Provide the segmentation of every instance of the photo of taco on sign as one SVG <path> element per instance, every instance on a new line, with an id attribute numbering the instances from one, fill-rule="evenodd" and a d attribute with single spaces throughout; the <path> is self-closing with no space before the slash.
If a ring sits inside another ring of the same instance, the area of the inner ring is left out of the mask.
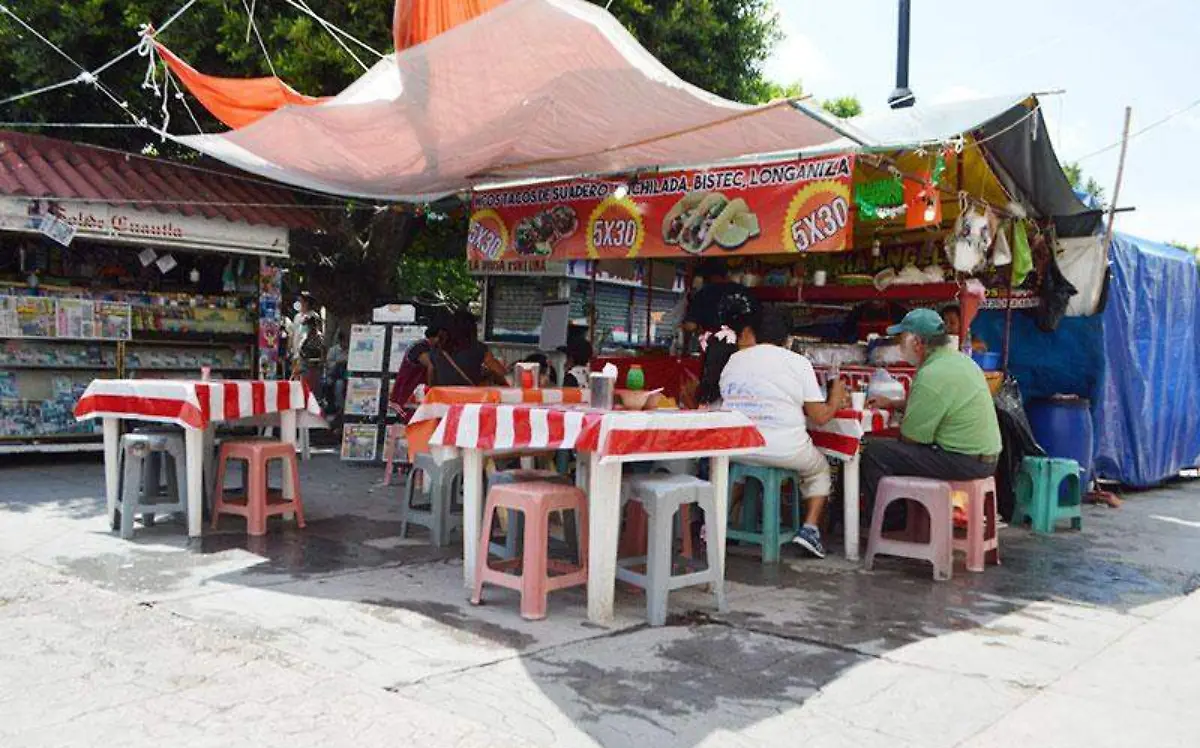
<path id="1" fill-rule="evenodd" d="M 820 158 L 791 160 L 706 170 L 656 173 L 628 179 L 583 179 L 475 193 L 468 239 L 468 259 L 478 261 L 525 259 L 611 259 L 778 254 L 793 252 L 835 252 L 849 248 L 851 239 L 853 155 L 841 154 Z"/>

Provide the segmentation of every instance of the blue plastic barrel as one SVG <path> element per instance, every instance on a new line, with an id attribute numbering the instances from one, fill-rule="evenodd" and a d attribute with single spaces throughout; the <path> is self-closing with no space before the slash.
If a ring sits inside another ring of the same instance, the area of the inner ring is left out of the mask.
<path id="1" fill-rule="evenodd" d="M 1031 401 L 1026 409 L 1034 436 L 1050 457 L 1072 459 L 1080 465 L 1083 485 L 1087 486 L 1093 466 L 1093 423 L 1089 400 L 1077 397 L 1056 397 Z"/>

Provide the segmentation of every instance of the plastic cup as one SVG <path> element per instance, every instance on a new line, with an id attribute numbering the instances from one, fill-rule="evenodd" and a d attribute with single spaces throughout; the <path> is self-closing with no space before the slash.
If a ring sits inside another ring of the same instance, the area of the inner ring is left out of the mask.
<path id="1" fill-rule="evenodd" d="M 590 405 L 594 408 L 609 410 L 613 409 L 616 377 L 607 376 L 602 373 L 589 373 L 589 380 Z"/>
<path id="2" fill-rule="evenodd" d="M 535 389 L 539 388 L 540 380 L 540 365 L 536 363 L 527 363 L 523 362 L 517 364 L 519 384 L 522 389 Z"/>
<path id="3" fill-rule="evenodd" d="M 851 400 L 852 410 L 860 412 L 866 408 L 866 393 L 861 391 L 851 392 Z"/>

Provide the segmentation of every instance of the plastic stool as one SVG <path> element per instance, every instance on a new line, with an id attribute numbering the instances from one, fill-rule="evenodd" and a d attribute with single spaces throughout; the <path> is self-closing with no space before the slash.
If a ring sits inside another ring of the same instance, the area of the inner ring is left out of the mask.
<path id="1" fill-rule="evenodd" d="M 620 536 L 619 556 L 646 556 L 650 534 L 649 514 L 640 502 L 626 503 L 623 499 L 624 522 Z M 678 518 L 682 549 L 682 555 L 686 558 L 694 558 L 694 551 L 691 533 L 691 504 L 696 502 L 686 502 L 679 507 Z"/>
<path id="2" fill-rule="evenodd" d="M 402 424 L 392 424 L 387 427 L 384 445 L 385 471 L 382 486 L 390 486 L 396 463 L 400 463 L 402 474 L 407 464 L 407 452 L 406 426 Z"/>
<path id="3" fill-rule="evenodd" d="M 121 438 L 122 479 L 120 492 L 120 538 L 129 539 L 133 537 L 134 516 L 141 514 L 143 525 L 148 527 L 154 524 L 155 513 L 165 514 L 179 512 L 186 513 L 186 499 L 179 489 L 179 473 L 185 462 L 184 439 L 182 433 L 130 433 Z M 159 457 L 164 457 L 166 477 L 165 496 L 168 501 L 155 501 L 161 496 Z"/>
<path id="4" fill-rule="evenodd" d="M 930 561 L 933 565 L 934 580 L 948 580 L 952 578 L 953 566 L 953 519 L 950 484 L 942 481 L 909 477 L 886 477 L 881 480 L 877 489 L 865 561 L 865 569 L 873 569 L 875 555 L 886 555 Z M 909 506 L 908 523 L 903 539 L 883 536 L 883 525 L 886 509 L 891 503 L 902 500 L 914 501 L 925 508 L 929 517 L 928 529 L 917 525 L 916 513 Z"/>
<path id="5" fill-rule="evenodd" d="M 486 486 L 510 485 L 519 482 L 543 481 L 563 485 L 572 485 L 571 477 L 552 470 L 530 469 L 520 468 L 511 470 L 497 471 L 487 477 Z M 490 545 L 491 553 L 505 559 L 518 558 L 520 550 L 519 546 L 523 525 L 520 514 L 508 512 L 504 544 L 494 543 Z M 574 521 L 574 514 L 563 513 L 563 521 L 564 531 L 569 543 L 572 536 L 578 536 Z"/>
<path id="6" fill-rule="evenodd" d="M 530 620 L 543 619 L 546 614 L 548 592 L 568 587 L 587 585 L 587 500 L 583 491 L 573 486 L 564 486 L 542 481 L 493 486 L 488 492 L 482 532 L 480 537 L 475 588 L 471 598 L 472 604 L 481 604 L 483 584 L 487 583 L 521 591 L 521 617 Z M 490 529 L 499 508 L 524 513 L 524 540 L 521 558 L 502 561 L 496 568 L 489 564 Z M 549 559 L 549 514 L 554 511 L 570 510 L 576 512 L 578 531 L 578 565 L 573 565 Z M 521 575 L 510 575 L 501 569 L 522 566 Z M 550 571 L 558 572 L 559 576 L 549 576 Z"/>
<path id="7" fill-rule="evenodd" d="M 967 525 L 965 538 L 954 537 L 953 550 L 966 552 L 966 568 L 973 572 L 983 572 L 987 563 L 999 565 L 1000 561 L 998 537 L 998 520 L 997 495 L 994 477 L 990 477 L 978 480 L 950 483 L 951 492 L 964 492 L 967 497 Z"/>
<path id="8" fill-rule="evenodd" d="M 651 626 L 665 625 L 670 591 L 694 585 L 711 584 L 719 611 L 725 612 L 726 606 L 723 577 L 719 572 L 719 549 L 715 543 L 707 544 L 707 567 L 700 571 L 691 571 L 690 558 L 684 560 L 690 572 L 674 576 L 674 519 L 677 511 L 681 512 L 692 504 L 698 504 L 703 511 L 709 536 L 715 537 L 715 504 L 712 484 L 692 476 L 680 475 L 631 476 L 622 483 L 622 502 L 630 504 L 640 504 L 649 518 L 649 549 L 644 556 L 619 559 L 616 578 L 644 589 L 647 595 L 647 616 Z M 647 572 L 643 575 L 630 569 L 637 566 L 645 566 Z M 685 537 L 691 534 L 685 522 Z"/>
<path id="9" fill-rule="evenodd" d="M 1052 535 L 1058 521 L 1069 518 L 1073 529 L 1082 529 L 1082 484 L 1079 465 L 1076 461 L 1068 459 L 1036 457 L 1025 457 L 1014 485 L 1014 510 L 1012 518 L 1012 525 L 1022 525 L 1028 519 L 1034 532 Z M 1062 485 L 1065 481 L 1067 485 L 1064 497 Z"/>
<path id="10" fill-rule="evenodd" d="M 728 539 L 762 546 L 762 563 L 777 563 L 780 557 L 780 548 L 789 543 L 792 537 L 801 527 L 801 512 L 799 486 L 799 476 L 793 471 L 780 468 L 733 462 L 730 467 L 729 483 L 731 509 L 733 505 L 733 487 L 740 482 L 747 485 L 743 490 L 739 523 L 734 523 L 732 517 L 727 535 Z M 791 531 L 788 535 L 781 534 L 780 513 L 782 486 L 787 481 L 791 481 Z M 756 481 L 762 489 L 761 512 L 761 527 L 749 496 L 748 485 L 750 479 Z"/>
<path id="11" fill-rule="evenodd" d="M 442 547 L 448 542 L 451 532 L 462 527 L 461 513 L 454 513 L 455 497 L 461 497 L 463 465 L 461 459 L 455 458 L 438 462 L 430 453 L 422 453 L 417 455 L 409 473 L 402 498 L 401 515 L 401 537 L 407 537 L 409 523 L 414 523 L 429 529 L 431 534 L 431 543 L 436 547 Z M 419 475 L 423 475 L 428 500 L 427 509 L 417 509 L 414 504 L 419 494 L 416 483 Z"/>
<path id="12" fill-rule="evenodd" d="M 221 514 L 231 514 L 245 517 L 247 521 L 247 533 L 251 536 L 261 536 L 267 534 L 267 517 L 295 512 L 298 527 L 303 528 L 305 524 L 298 471 L 298 459 L 295 445 L 288 442 L 254 440 L 225 440 L 220 447 L 214 506 L 212 513 L 212 527 L 216 529 Z M 246 491 L 230 496 L 226 496 L 225 477 L 230 460 L 246 462 Z M 283 464 L 283 481 L 291 481 L 293 496 L 290 500 L 284 497 L 283 492 L 270 489 L 268 483 L 268 466 L 272 460 L 281 460 Z"/>

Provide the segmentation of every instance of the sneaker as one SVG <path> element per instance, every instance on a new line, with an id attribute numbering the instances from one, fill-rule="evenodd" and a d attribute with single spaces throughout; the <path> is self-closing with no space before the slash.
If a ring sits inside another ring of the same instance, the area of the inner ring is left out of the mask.
<path id="1" fill-rule="evenodd" d="M 799 546 L 815 557 L 820 558 L 825 558 L 825 550 L 821 541 L 819 530 L 809 527 L 802 527 L 792 539 L 792 543 Z"/>

